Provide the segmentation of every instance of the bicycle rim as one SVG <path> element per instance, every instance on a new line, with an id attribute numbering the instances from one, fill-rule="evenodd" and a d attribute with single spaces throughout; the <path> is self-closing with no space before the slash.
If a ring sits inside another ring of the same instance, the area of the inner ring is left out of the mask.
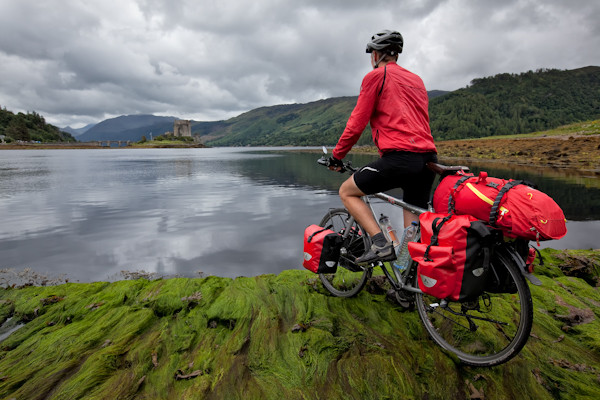
<path id="1" fill-rule="evenodd" d="M 515 262 L 505 255 L 497 253 L 492 262 L 492 266 L 506 277 L 505 281 L 514 293 L 485 293 L 475 301 L 467 303 L 450 302 L 446 308 L 439 306 L 441 300 L 424 294 L 416 296 L 417 309 L 426 329 L 435 342 L 446 350 L 455 354 L 463 363 L 474 366 L 492 366 L 504 363 L 514 357 L 523 347 L 527 341 L 531 330 L 533 315 L 533 307 L 529 287 Z M 465 314 L 470 318 L 476 329 L 473 328 Z"/>
<path id="2" fill-rule="evenodd" d="M 372 273 L 372 268 L 361 267 L 354 263 L 354 259 L 364 253 L 365 249 L 369 248 L 370 244 L 369 238 L 360 226 L 355 221 L 350 227 L 349 223 L 350 215 L 345 209 L 335 209 L 326 214 L 322 220 L 320 226 L 329 228 L 338 233 L 343 234 L 349 230 L 349 234 L 344 241 L 336 272 L 328 274 L 319 274 L 322 283 L 327 290 L 334 295 L 340 297 L 352 297 L 359 293 L 363 288 Z"/>

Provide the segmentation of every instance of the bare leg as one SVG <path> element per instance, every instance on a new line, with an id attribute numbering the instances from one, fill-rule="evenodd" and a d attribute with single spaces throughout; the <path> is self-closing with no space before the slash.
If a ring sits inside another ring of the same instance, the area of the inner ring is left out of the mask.
<path id="1" fill-rule="evenodd" d="M 360 197 L 366 195 L 357 187 L 352 176 L 341 185 L 339 193 L 343 203 L 347 210 L 371 237 L 376 239 L 369 250 L 364 254 L 356 259 L 356 263 L 372 263 L 378 261 L 390 261 L 396 257 L 392 243 L 388 242 L 382 246 L 377 243 L 384 235 L 380 235 L 377 239 L 375 236 L 381 233 L 381 229 L 378 224 L 369 207 Z"/>
<path id="2" fill-rule="evenodd" d="M 353 176 L 351 176 L 340 186 L 339 194 L 343 204 L 349 212 L 361 226 L 365 229 L 368 234 L 372 237 L 381 231 L 381 230 L 370 209 L 361 197 L 365 195 L 355 184 Z"/>

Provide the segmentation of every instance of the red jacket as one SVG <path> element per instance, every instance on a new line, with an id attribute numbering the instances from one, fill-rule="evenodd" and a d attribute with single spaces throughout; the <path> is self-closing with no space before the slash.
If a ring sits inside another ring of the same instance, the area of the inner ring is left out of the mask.
<path id="1" fill-rule="evenodd" d="M 390 151 L 407 151 L 420 153 L 431 152 L 437 152 L 429 126 L 428 105 L 428 96 L 424 85 L 420 77 L 399 66 L 393 61 L 382 67 L 373 70 L 364 77 L 357 103 L 348 121 L 344 131 L 332 153 L 335 158 L 343 159 L 360 137 L 366 126 L 370 121 L 373 140 L 379 151 L 380 155 Z"/>

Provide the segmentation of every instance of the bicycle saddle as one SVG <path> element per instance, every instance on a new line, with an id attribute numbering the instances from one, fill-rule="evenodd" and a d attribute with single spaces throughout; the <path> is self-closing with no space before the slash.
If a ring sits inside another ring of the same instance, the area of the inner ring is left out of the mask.
<path id="1" fill-rule="evenodd" d="M 431 162 L 427 162 L 427 167 L 435 173 L 443 176 L 455 173 L 459 171 L 468 172 L 469 168 L 465 166 L 447 166 L 442 164 Z"/>

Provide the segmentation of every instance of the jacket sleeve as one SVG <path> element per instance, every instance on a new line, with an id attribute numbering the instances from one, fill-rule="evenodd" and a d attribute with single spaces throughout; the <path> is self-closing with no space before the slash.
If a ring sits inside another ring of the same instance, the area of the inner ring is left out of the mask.
<path id="1" fill-rule="evenodd" d="M 361 88 L 356 105 L 346 125 L 345 129 L 340 138 L 332 153 L 335 158 L 339 159 L 343 159 L 359 139 L 366 126 L 369 122 L 375 108 L 377 97 L 378 84 L 382 79 L 377 70 L 373 70 L 365 76 L 362 82 Z"/>

